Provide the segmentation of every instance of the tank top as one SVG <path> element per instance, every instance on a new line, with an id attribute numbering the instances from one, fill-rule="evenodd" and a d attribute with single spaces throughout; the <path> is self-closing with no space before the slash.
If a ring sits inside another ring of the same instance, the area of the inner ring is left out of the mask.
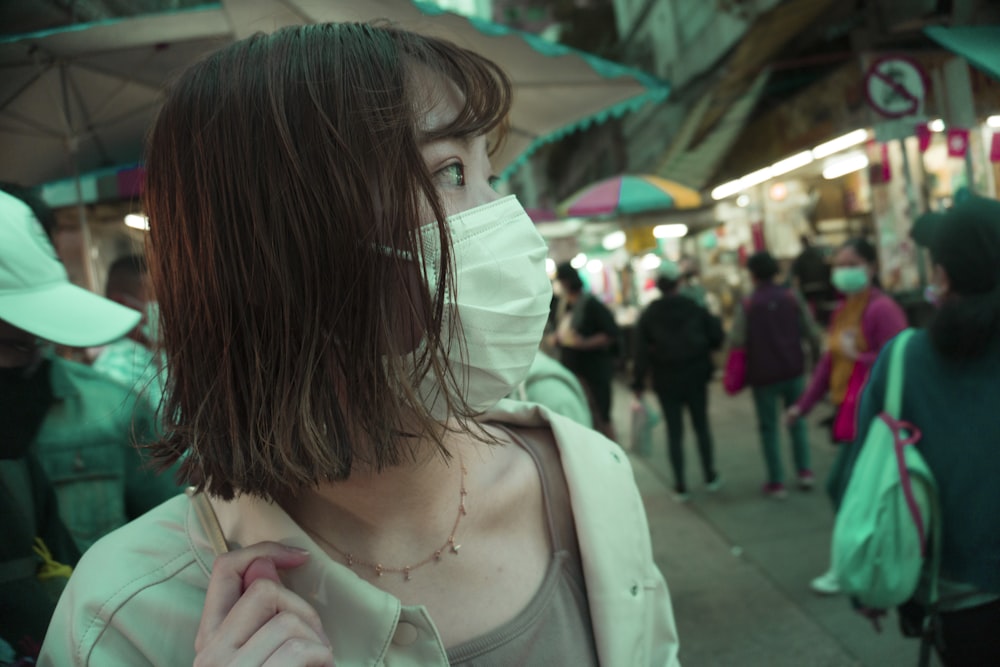
<path id="1" fill-rule="evenodd" d="M 514 443 L 528 452 L 539 471 L 542 487 L 543 503 L 553 554 L 541 585 L 527 606 L 515 618 L 493 631 L 447 650 L 449 663 L 463 667 L 494 665 L 571 665 L 583 667 L 598 664 L 583 572 L 568 490 L 551 430 L 547 428 L 522 429 L 524 437 L 499 424 L 494 424 L 508 435 Z"/>

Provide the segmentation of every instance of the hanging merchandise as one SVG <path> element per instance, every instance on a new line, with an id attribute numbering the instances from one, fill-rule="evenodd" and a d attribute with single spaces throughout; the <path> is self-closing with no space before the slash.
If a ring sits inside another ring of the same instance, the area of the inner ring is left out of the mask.
<path id="1" fill-rule="evenodd" d="M 948 156 L 955 158 L 964 158 L 968 149 L 969 139 L 969 129 L 954 128 L 948 130 L 947 136 Z"/>
<path id="2" fill-rule="evenodd" d="M 891 179 L 892 173 L 889 155 L 889 144 L 887 143 L 880 144 L 881 166 L 879 183 L 888 183 Z"/>
<path id="3" fill-rule="evenodd" d="M 932 131 L 927 123 L 919 123 L 915 129 L 915 133 L 918 140 L 918 148 L 921 153 L 925 153 L 928 149 L 931 143 L 932 135 Z"/>
<path id="4" fill-rule="evenodd" d="M 994 132 L 992 136 L 990 155 L 990 160 L 995 163 L 1000 162 L 1000 132 Z"/>

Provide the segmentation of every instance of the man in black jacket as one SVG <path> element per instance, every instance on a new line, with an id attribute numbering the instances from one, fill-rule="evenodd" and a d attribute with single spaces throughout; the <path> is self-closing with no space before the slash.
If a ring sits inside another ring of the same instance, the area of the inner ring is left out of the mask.
<path id="1" fill-rule="evenodd" d="M 708 384 L 714 372 L 711 352 L 720 348 L 724 338 L 720 321 L 695 301 L 678 293 L 682 273 L 675 262 L 665 260 L 661 265 L 657 284 L 663 296 L 651 303 L 642 314 L 636 328 L 633 389 L 638 397 L 645 390 L 647 375 L 652 372 L 654 390 L 660 402 L 667 423 L 669 455 L 674 474 L 676 498 L 682 502 L 689 498 L 684 469 L 683 434 L 683 408 L 687 406 L 696 434 L 704 479 L 709 490 L 714 492 L 722 482 L 715 468 L 713 445 L 707 414 Z"/>

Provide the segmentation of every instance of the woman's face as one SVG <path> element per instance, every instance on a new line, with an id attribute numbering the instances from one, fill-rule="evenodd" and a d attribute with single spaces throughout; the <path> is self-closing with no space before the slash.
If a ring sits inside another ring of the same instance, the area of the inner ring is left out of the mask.
<path id="1" fill-rule="evenodd" d="M 496 178 L 493 173 L 488 153 L 487 139 L 484 135 L 466 139 L 448 137 L 426 142 L 421 147 L 422 156 L 433 178 L 446 215 L 450 216 L 498 199 L 500 195 L 493 188 Z M 422 130 L 427 132 L 446 125 L 452 121 L 461 110 L 463 101 L 462 95 L 455 85 L 438 79 L 430 83 L 432 99 L 436 100 L 423 119 Z M 425 219 L 424 223 L 432 222 L 432 219 Z"/>
<path id="2" fill-rule="evenodd" d="M 838 250 L 833 257 L 832 264 L 834 268 L 847 268 L 860 267 L 865 269 L 870 279 L 874 274 L 874 267 L 870 264 L 862 257 L 851 246 L 845 246 Z"/>

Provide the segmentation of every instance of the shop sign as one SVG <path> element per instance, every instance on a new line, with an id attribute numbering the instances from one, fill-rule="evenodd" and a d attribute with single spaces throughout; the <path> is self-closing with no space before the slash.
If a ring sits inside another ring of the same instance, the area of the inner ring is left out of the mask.
<path id="1" fill-rule="evenodd" d="M 895 119 L 922 114 L 928 86 L 928 77 L 926 72 L 918 62 L 905 56 L 894 55 L 880 58 L 874 61 L 867 71 L 864 80 L 865 95 L 871 107 L 883 117 Z"/>

